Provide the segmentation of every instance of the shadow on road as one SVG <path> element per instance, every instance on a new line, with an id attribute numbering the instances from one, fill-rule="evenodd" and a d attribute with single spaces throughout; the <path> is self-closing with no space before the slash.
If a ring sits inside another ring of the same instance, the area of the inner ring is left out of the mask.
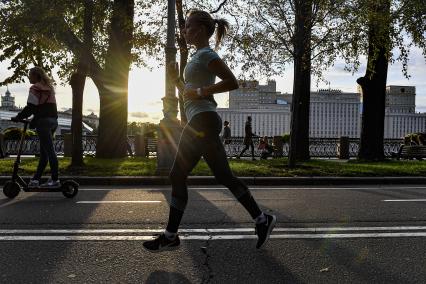
<path id="1" fill-rule="evenodd" d="M 193 240 L 186 244 L 184 240 L 183 246 L 192 246 L 192 248 L 187 250 L 189 255 L 197 265 L 202 272 L 202 283 L 230 283 L 233 281 L 236 283 L 253 283 L 261 278 L 263 283 L 303 283 L 300 279 L 290 271 L 290 269 L 277 259 L 270 253 L 271 247 L 258 250 L 255 247 L 256 240 L 252 240 L 239 240 L 197 241 Z M 195 225 L 190 215 L 195 215 L 197 218 L 197 225 L 201 228 L 223 227 L 224 226 L 234 228 L 241 227 L 241 223 L 235 221 L 226 211 L 239 206 L 241 211 L 245 211 L 244 207 L 238 202 L 229 190 L 215 190 L 225 195 L 226 199 L 233 199 L 224 208 L 222 203 L 222 209 L 214 204 L 214 202 L 221 202 L 221 200 L 210 200 L 201 194 L 196 190 L 189 188 L 189 201 L 182 221 L 181 228 Z M 203 203 L 202 211 L 193 212 L 195 208 L 191 204 L 195 201 Z M 166 190 L 163 194 L 166 200 L 170 203 L 171 192 Z M 247 222 L 251 221 L 250 215 L 247 212 Z"/>
<path id="2" fill-rule="evenodd" d="M 371 282 L 374 279 L 378 280 L 383 283 L 410 283 L 410 281 L 402 275 L 390 268 L 383 267 L 373 259 L 376 255 L 374 253 L 370 253 L 366 246 L 359 250 L 357 250 L 338 244 L 343 240 L 335 239 L 326 238 L 322 239 L 300 239 L 288 240 L 284 243 L 301 242 L 307 247 L 307 251 L 311 250 L 310 255 L 318 255 L 316 262 L 320 263 L 322 262 L 333 261 L 337 265 L 334 267 L 339 267 L 343 266 L 349 271 L 357 275 L 357 277 L 365 283 Z M 294 223 L 298 223 L 297 227 L 311 227 L 309 226 L 305 226 L 298 221 L 288 217 L 287 216 L 285 222 Z M 265 206 L 260 207 L 266 212 L 273 212 L 273 209 Z M 372 246 L 376 246 L 376 242 L 380 242 L 380 239 L 375 239 L 371 245 Z M 349 224 L 351 220 L 346 220 L 345 223 Z M 350 242 L 351 240 L 347 238 L 346 242 Z M 305 251 L 305 249 L 300 249 L 300 252 Z M 285 252 L 285 247 L 281 249 Z M 282 211 L 280 215 L 283 215 Z"/>
<path id="3" fill-rule="evenodd" d="M 179 273 L 173 272 L 169 272 L 161 270 L 158 271 L 155 271 L 150 274 L 147 279 L 145 283 L 148 284 L 169 283 L 190 284 L 192 283 L 183 275 Z"/>
<path id="4" fill-rule="evenodd" d="M 81 207 L 76 211 L 75 202 L 81 198 L 85 199 L 89 196 L 96 194 L 84 191 L 79 193 L 75 198 L 71 199 L 66 198 L 60 193 L 29 193 L 21 192 L 19 198 L 7 203 L 0 205 L 0 227 L 5 226 L 21 227 L 31 229 L 49 229 L 53 228 L 68 229 L 78 229 L 87 227 L 87 221 L 96 212 L 98 205 Z M 43 271 L 40 271 L 39 267 L 30 265 L 27 268 L 27 273 L 33 275 L 32 281 L 39 283 L 47 283 L 49 279 L 54 279 L 57 273 L 68 260 L 67 257 L 76 242 L 60 242 L 50 241 L 45 243 L 41 242 L 40 245 L 46 244 L 59 247 L 55 255 L 48 255 L 48 259 L 43 259 L 42 264 Z M 21 267 L 17 265 L 25 256 L 21 257 L 17 254 L 12 254 L 11 257 L 10 267 L 3 267 L 2 270 L 7 272 L 6 276 L 19 274 Z M 96 199 L 103 200 L 108 193 L 108 191 L 97 191 Z M 24 248 L 30 248 L 31 244 L 29 241 L 16 244 Z"/>

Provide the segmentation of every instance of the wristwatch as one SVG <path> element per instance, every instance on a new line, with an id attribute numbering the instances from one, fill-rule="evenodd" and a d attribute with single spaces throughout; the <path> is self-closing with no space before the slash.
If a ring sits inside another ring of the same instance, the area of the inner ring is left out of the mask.
<path id="1" fill-rule="evenodd" d="M 198 88 L 196 90 L 198 96 L 201 97 L 203 96 L 202 87 Z"/>

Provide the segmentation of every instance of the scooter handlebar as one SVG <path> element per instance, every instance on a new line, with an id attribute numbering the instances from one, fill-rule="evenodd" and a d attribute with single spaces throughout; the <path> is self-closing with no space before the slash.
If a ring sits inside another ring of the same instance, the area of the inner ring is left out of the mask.
<path id="1" fill-rule="evenodd" d="M 16 122 L 26 123 L 30 123 L 30 120 L 26 119 L 19 119 L 15 117 L 13 117 L 12 116 L 11 121 Z"/>

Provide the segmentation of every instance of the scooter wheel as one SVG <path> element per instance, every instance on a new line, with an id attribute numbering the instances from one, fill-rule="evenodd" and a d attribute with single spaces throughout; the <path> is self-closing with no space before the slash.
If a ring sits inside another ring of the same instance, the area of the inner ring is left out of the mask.
<path id="1" fill-rule="evenodd" d="M 21 189 L 19 184 L 15 182 L 11 181 L 7 181 L 3 187 L 3 192 L 5 196 L 11 199 L 15 198 L 19 193 Z"/>
<path id="2" fill-rule="evenodd" d="M 78 192 L 78 184 L 74 182 L 64 182 L 62 185 L 62 191 L 63 195 L 67 198 L 72 198 L 76 196 Z"/>

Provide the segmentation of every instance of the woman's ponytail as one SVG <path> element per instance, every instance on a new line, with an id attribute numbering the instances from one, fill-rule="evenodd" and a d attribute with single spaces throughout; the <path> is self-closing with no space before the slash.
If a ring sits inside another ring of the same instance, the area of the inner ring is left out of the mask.
<path id="1" fill-rule="evenodd" d="M 221 19 L 216 19 L 214 20 L 217 25 L 216 35 L 215 40 L 215 49 L 217 49 L 225 36 L 227 35 L 230 26 L 229 23 L 226 19 L 220 18 Z"/>

